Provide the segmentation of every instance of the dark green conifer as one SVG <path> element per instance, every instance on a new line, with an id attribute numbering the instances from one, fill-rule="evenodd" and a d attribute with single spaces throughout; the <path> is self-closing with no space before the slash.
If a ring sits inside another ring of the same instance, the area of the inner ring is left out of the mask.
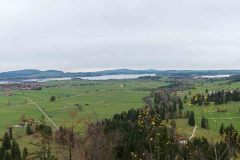
<path id="1" fill-rule="evenodd" d="M 8 132 L 7 131 L 4 135 L 3 140 L 2 147 L 4 150 L 8 150 L 11 149 L 11 144 L 10 137 Z"/>
<path id="2" fill-rule="evenodd" d="M 188 124 L 191 126 L 195 126 L 195 116 L 193 111 L 191 111 L 189 117 Z"/>
<path id="3" fill-rule="evenodd" d="M 225 131 L 224 126 L 224 124 L 222 122 L 219 132 L 219 134 L 222 135 L 224 134 L 224 129 Z"/>
<path id="4" fill-rule="evenodd" d="M 15 140 L 14 138 L 12 142 L 11 152 L 12 158 L 15 160 L 21 160 L 21 152 L 18 144 Z"/>

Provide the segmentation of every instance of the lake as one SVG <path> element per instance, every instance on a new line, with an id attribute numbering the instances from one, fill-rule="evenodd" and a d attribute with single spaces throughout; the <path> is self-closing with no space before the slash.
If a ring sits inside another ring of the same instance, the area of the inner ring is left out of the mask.
<path id="1" fill-rule="evenodd" d="M 114 80 L 129 79 L 134 79 L 145 76 L 155 76 L 155 74 L 122 74 L 120 75 L 106 75 L 102 76 L 86 77 L 78 77 L 85 80 Z"/>
<path id="2" fill-rule="evenodd" d="M 227 74 L 225 75 L 206 75 L 195 77 L 196 78 L 206 78 L 210 79 L 219 78 L 227 78 L 233 75 L 229 75 Z"/>
<path id="3" fill-rule="evenodd" d="M 84 80 L 113 80 L 130 79 L 134 79 L 145 76 L 155 76 L 155 74 L 122 74 L 118 75 L 106 75 L 100 76 L 84 77 L 76 77 L 76 78 L 80 78 Z M 36 79 L 32 79 L 24 80 L 21 82 L 41 82 L 56 81 L 71 80 L 75 78 L 68 77 L 63 77 L 65 78 L 50 78 Z M 2 83 L 11 83 L 9 80 L 9 82 L 5 81 Z M 13 83 L 15 82 L 11 82 Z"/>

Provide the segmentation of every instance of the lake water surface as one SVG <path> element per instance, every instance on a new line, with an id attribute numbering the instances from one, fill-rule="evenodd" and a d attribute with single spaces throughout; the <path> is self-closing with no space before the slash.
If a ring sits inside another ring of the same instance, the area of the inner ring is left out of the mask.
<path id="1" fill-rule="evenodd" d="M 130 79 L 134 79 L 145 76 L 155 76 L 155 74 L 122 74 L 118 75 L 107 75 L 101 76 L 85 77 L 78 77 L 76 78 L 80 78 L 84 80 L 113 80 Z M 71 80 L 75 78 L 67 77 L 63 77 L 65 78 L 49 78 L 37 79 L 33 79 L 23 80 L 23 82 L 41 82 L 56 81 Z M 2 80 L 2 83 L 12 83 L 9 81 L 10 82 L 6 81 L 3 82 Z"/>
<path id="2" fill-rule="evenodd" d="M 155 76 L 155 74 L 122 74 L 120 75 L 106 75 L 102 76 L 86 77 L 78 77 L 85 80 L 113 80 L 128 79 L 133 79 L 145 76 Z"/>
<path id="3" fill-rule="evenodd" d="M 227 78 L 233 75 L 229 75 L 227 74 L 225 75 L 205 75 L 197 77 L 195 78 L 207 78 L 211 79 L 216 78 Z"/>

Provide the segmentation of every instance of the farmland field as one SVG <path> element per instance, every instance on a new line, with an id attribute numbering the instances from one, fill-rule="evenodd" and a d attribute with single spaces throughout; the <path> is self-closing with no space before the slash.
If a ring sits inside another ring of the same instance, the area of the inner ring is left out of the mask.
<path id="1" fill-rule="evenodd" d="M 69 81 L 53 81 L 47 83 L 48 87 L 38 91 L 10 91 L 15 96 L 6 96 L 7 92 L 1 91 L 0 102 L 1 121 L 0 122 L 0 134 L 4 133 L 8 127 L 19 124 L 22 115 L 28 118 L 32 118 L 38 122 L 42 114 L 35 105 L 30 102 L 29 99 L 38 104 L 51 119 L 59 126 L 67 126 L 70 124 L 71 120 L 70 112 L 77 110 L 77 117 L 82 120 L 95 121 L 105 118 L 110 118 L 113 114 L 128 110 L 132 108 L 138 108 L 144 105 L 142 98 L 145 96 L 149 95 L 151 89 L 164 85 L 164 81 L 126 80 L 92 81 L 73 80 Z M 56 101 L 50 102 L 50 96 L 56 96 Z M 82 132 L 83 127 L 80 121 L 78 128 Z M 25 131 L 20 131 L 15 134 L 20 134 Z"/>

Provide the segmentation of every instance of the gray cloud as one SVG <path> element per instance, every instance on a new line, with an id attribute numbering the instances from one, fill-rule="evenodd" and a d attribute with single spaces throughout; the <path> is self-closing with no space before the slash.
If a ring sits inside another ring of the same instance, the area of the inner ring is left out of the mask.
<path id="1" fill-rule="evenodd" d="M 0 1 L 0 71 L 29 68 L 46 69 L 58 69 L 68 71 L 78 71 L 95 70 L 117 68 L 127 68 L 144 69 L 148 68 L 165 69 L 240 69 L 240 29 L 240 24 L 239 20 L 240 14 L 240 2 L 233 0 L 170 0 L 168 1 L 158 0 L 51 0 L 31 1 L 33 0 L 13 0 L 11 1 Z"/>

